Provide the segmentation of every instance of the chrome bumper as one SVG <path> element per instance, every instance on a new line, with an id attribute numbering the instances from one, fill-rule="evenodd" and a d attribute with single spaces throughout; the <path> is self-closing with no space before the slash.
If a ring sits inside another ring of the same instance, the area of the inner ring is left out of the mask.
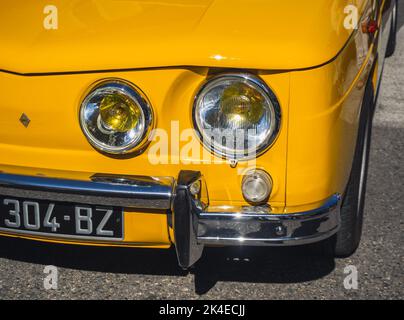
<path id="1" fill-rule="evenodd" d="M 164 210 L 171 213 L 177 254 L 180 266 L 184 268 L 188 268 L 197 262 L 201 256 L 205 245 L 254 246 L 286 246 L 306 244 L 320 241 L 329 237 L 337 232 L 340 224 L 340 197 L 337 193 L 325 201 L 323 205 L 316 209 L 306 212 L 277 215 L 271 214 L 271 207 L 209 207 L 209 203 L 206 185 L 200 172 L 188 171 L 181 171 L 177 180 L 169 177 L 155 177 L 96 175 L 88 181 L 71 180 L 34 176 L 28 176 L 0 173 L 0 195 L 44 199 L 56 201 L 67 201 L 92 204 L 120 206 L 132 208 Z M 190 186 L 198 180 L 202 187 L 198 195 L 191 195 Z"/>
<path id="2" fill-rule="evenodd" d="M 72 180 L 53 178 L 38 176 L 29 176 L 0 173 L 0 194 L 18 197 L 26 197 L 58 201 L 65 201 L 90 204 L 125 207 L 143 209 L 170 209 L 171 205 L 171 200 L 173 195 L 174 179 L 169 177 L 124 176 L 104 175 L 94 175 L 88 181 L 80 180 Z M 29 189 L 29 196 L 25 195 Z"/>

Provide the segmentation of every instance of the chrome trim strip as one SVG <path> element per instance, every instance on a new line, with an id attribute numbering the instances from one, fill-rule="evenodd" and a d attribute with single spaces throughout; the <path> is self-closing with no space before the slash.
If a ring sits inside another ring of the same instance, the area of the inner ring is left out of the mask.
<path id="1" fill-rule="evenodd" d="M 310 218 L 315 218 L 319 214 L 328 212 L 337 206 L 341 198 L 339 194 L 335 194 L 327 199 L 322 206 L 309 211 L 303 212 L 299 212 L 287 214 L 275 214 L 271 213 L 270 207 L 265 207 L 261 206 L 255 207 L 251 206 L 251 207 L 246 206 L 242 207 L 210 207 L 205 211 L 200 214 L 201 217 L 224 217 L 227 219 L 231 218 L 234 219 L 243 219 L 252 217 L 255 218 L 263 218 L 269 220 L 297 220 L 302 219 L 306 220 Z"/>
<path id="2" fill-rule="evenodd" d="M 174 179 L 170 177 L 116 176 L 103 176 L 103 181 L 94 181 L 74 180 L 44 177 L 0 173 L 0 194 L 5 195 L 20 197 L 38 198 L 57 201 L 66 201 L 66 194 L 68 194 L 68 201 L 82 203 L 136 208 L 141 209 L 170 209 L 174 183 Z M 108 183 L 108 178 L 111 179 Z"/>
<path id="3" fill-rule="evenodd" d="M 320 241 L 331 236 L 338 231 L 340 219 L 339 209 L 340 195 L 336 194 L 331 197 L 320 207 L 310 211 L 306 212 L 287 214 L 277 214 L 238 212 L 229 213 L 217 212 L 200 212 L 198 219 L 198 243 L 220 245 L 280 246 L 300 245 Z"/>

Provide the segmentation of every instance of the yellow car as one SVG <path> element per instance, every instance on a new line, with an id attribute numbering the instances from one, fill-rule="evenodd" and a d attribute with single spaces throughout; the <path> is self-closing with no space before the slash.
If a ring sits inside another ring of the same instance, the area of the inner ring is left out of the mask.
<path id="1" fill-rule="evenodd" d="M 199 260 L 205 246 L 291 246 L 325 241 L 337 256 L 348 256 L 356 250 L 360 241 L 372 120 L 385 57 L 393 54 L 397 20 L 397 0 L 267 0 L 171 0 L 149 1 L 75 0 L 70 1 L 2 0 L 0 23 L 0 236 L 70 244 L 154 248 L 175 248 L 181 268 L 191 267 Z"/>

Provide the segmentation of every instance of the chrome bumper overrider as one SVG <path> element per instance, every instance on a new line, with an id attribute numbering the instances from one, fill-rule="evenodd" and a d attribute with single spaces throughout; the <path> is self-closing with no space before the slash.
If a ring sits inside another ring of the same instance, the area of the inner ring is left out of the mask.
<path id="1" fill-rule="evenodd" d="M 82 203 L 122 206 L 132 208 L 165 210 L 172 213 L 172 223 L 174 231 L 176 249 L 180 267 L 187 268 L 196 263 L 201 256 L 205 245 L 258 246 L 280 246 L 305 244 L 320 241 L 329 237 L 338 231 L 340 219 L 339 207 L 340 197 L 337 193 L 328 199 L 320 207 L 310 211 L 278 215 L 272 214 L 269 207 L 210 207 L 206 185 L 200 172 L 190 171 L 181 171 L 177 180 L 169 177 L 155 177 L 96 175 L 87 181 L 52 178 L 37 176 L 29 176 L 0 173 L 0 195 L 44 199 L 58 201 L 67 201 Z M 191 195 L 190 186 L 199 180 L 202 187 L 198 195 Z"/>

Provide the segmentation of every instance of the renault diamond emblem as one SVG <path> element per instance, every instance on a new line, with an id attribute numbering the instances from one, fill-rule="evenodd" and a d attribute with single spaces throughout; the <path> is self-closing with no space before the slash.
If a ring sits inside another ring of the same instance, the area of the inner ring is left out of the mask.
<path id="1" fill-rule="evenodd" d="M 27 128 L 31 120 L 28 117 L 25 113 L 22 113 L 22 114 L 19 120 L 20 120 L 21 123 Z"/>

